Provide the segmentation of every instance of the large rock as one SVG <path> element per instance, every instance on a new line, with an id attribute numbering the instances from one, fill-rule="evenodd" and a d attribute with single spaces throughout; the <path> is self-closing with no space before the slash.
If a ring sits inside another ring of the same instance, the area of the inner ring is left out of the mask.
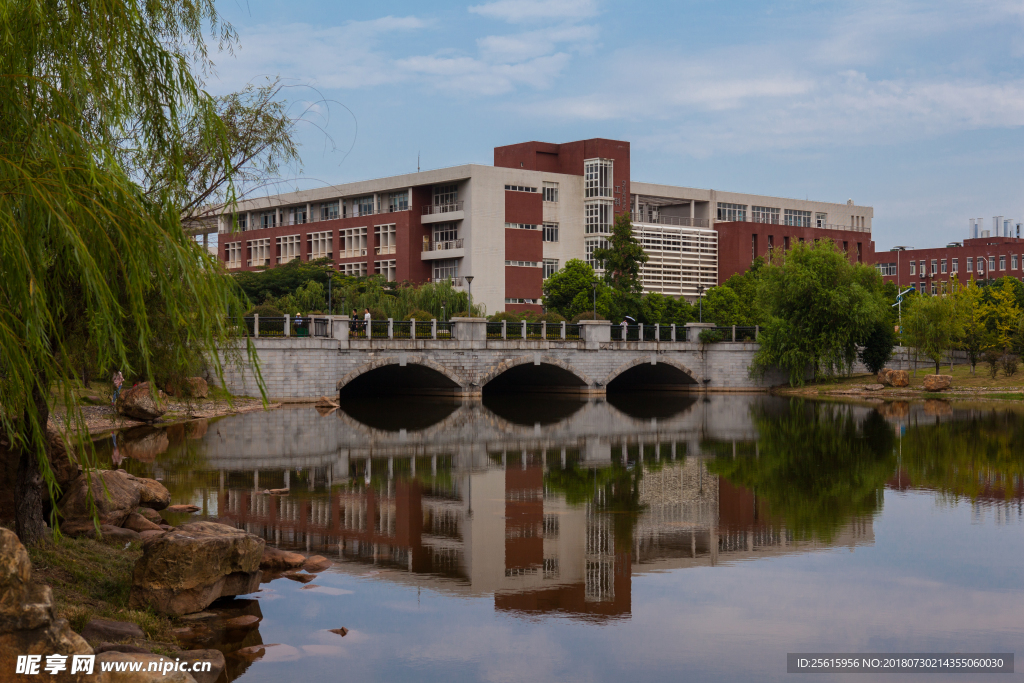
<path id="1" fill-rule="evenodd" d="M 179 397 L 180 396 L 196 398 L 206 398 L 208 395 L 208 385 L 205 379 L 201 377 L 189 377 L 177 382 L 169 382 L 165 388 L 168 395 Z"/>
<path id="2" fill-rule="evenodd" d="M 218 680 L 226 665 L 226 661 L 224 655 L 221 651 L 214 649 L 202 649 L 198 650 L 188 650 L 181 653 L 177 658 L 184 662 L 189 662 L 193 669 L 196 662 L 210 662 L 210 672 L 201 672 L 193 671 L 191 674 L 197 683 L 214 683 Z"/>
<path id="3" fill-rule="evenodd" d="M 300 567 L 306 562 L 306 557 L 298 553 L 289 552 L 270 546 L 266 546 L 260 564 L 260 569 L 290 569 Z"/>
<path id="4" fill-rule="evenodd" d="M 117 410 L 122 415 L 140 420 L 149 421 L 155 420 L 166 413 L 166 409 L 158 397 L 154 398 L 150 393 L 151 389 L 149 382 L 143 382 L 122 392 L 117 402 Z"/>
<path id="5" fill-rule="evenodd" d="M 86 641 L 101 643 L 105 641 L 120 641 L 136 639 L 145 639 L 145 634 L 139 626 L 133 623 L 94 618 L 88 622 L 82 630 L 81 635 Z"/>
<path id="6" fill-rule="evenodd" d="M 233 527 L 210 522 L 196 522 L 186 524 L 149 541 L 144 545 L 143 556 L 135 566 L 129 606 L 136 609 L 149 606 L 161 613 L 178 615 L 201 611 L 219 597 L 243 594 L 254 591 L 259 585 L 259 567 L 265 544 L 263 539 Z"/>
<path id="7" fill-rule="evenodd" d="M 124 524 L 124 528 L 133 530 L 141 534 L 144 531 L 162 531 L 159 525 L 149 520 L 140 514 L 134 512 L 129 515 Z"/>
<path id="8" fill-rule="evenodd" d="M 118 672 L 114 674 L 108 673 L 109 681 L 119 683 L 196 683 L 196 679 L 189 673 L 174 670 L 176 661 L 168 657 L 151 653 L 129 653 L 113 651 L 107 651 L 96 655 L 95 671 L 99 672 L 104 662 L 139 662 L 141 670 L 136 672 Z M 149 671 L 150 663 L 159 663 L 156 671 Z"/>
<path id="9" fill-rule="evenodd" d="M 904 370 L 894 370 L 890 372 L 889 379 L 892 386 L 897 387 L 907 387 L 910 383 L 910 376 L 908 371 Z"/>
<path id="10" fill-rule="evenodd" d="M 878 372 L 877 377 L 878 383 L 879 383 L 885 386 L 892 386 L 891 376 L 894 371 L 892 370 L 884 368 Z"/>
<path id="11" fill-rule="evenodd" d="M 70 485 L 58 505 L 64 520 L 91 520 L 90 493 L 95 503 L 100 523 L 121 526 L 139 505 L 156 509 L 166 508 L 171 496 L 166 488 L 154 480 L 136 477 L 122 470 L 95 470 L 81 475 Z"/>
<path id="12" fill-rule="evenodd" d="M 927 391 L 941 391 L 950 387 L 952 380 L 952 376 L 946 375 L 935 374 L 933 375 L 926 375 L 924 379 L 924 389 Z"/>
<path id="13" fill-rule="evenodd" d="M 70 664 L 72 655 L 90 655 L 93 651 L 86 641 L 71 630 L 67 620 L 55 618 L 51 588 L 31 582 L 31 565 L 26 550 L 12 531 L 0 527 L 0 673 L 0 681 L 30 681 L 44 678 L 48 681 L 75 682 L 101 682 L 103 677 L 81 673 L 70 674 L 70 666 L 60 674 L 49 676 L 42 671 L 46 656 L 55 654 L 66 655 Z M 18 655 L 41 655 L 40 674 L 21 676 L 15 674 Z M 94 671 L 99 674 L 98 666 Z"/>

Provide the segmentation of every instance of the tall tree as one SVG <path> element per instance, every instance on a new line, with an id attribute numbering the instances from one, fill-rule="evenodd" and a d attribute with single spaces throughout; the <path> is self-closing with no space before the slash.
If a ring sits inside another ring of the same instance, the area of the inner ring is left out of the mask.
<path id="1" fill-rule="evenodd" d="M 904 313 L 904 337 L 908 343 L 916 348 L 935 363 L 937 375 L 940 371 L 940 364 L 943 357 L 954 345 L 957 339 L 962 336 L 962 330 L 955 308 L 954 300 L 948 296 L 920 296 L 912 298 L 909 308 Z"/>
<path id="2" fill-rule="evenodd" d="M 971 278 L 966 285 L 954 288 L 954 300 L 959 332 L 958 347 L 966 351 L 972 374 L 973 374 L 984 350 L 993 344 L 992 334 L 988 330 L 984 316 L 983 295 L 981 288 Z"/>
<path id="3" fill-rule="evenodd" d="M 766 319 L 759 339 L 761 344 L 753 362 L 752 371 L 762 375 L 771 367 L 779 367 L 788 373 L 791 385 L 802 384 L 809 370 L 817 378 L 849 371 L 856 357 L 857 347 L 863 343 L 877 321 L 887 318 L 880 274 L 871 266 L 850 263 L 846 255 L 829 239 L 812 243 L 797 243 L 787 254 L 773 254 L 770 263 L 763 268 L 758 293 L 758 307 Z"/>
<path id="4" fill-rule="evenodd" d="M 54 386 L 82 440 L 86 439 L 69 381 L 74 372 L 72 347 L 87 339 L 97 351 L 100 368 L 121 368 L 143 378 L 153 378 L 157 347 L 166 350 L 165 361 L 183 365 L 196 362 L 192 352 L 199 351 L 221 372 L 218 350 L 231 337 L 227 314 L 241 314 L 244 300 L 237 288 L 182 230 L 180 199 L 173 188 L 186 186 L 188 144 L 182 121 L 191 121 L 189 134 L 228 158 L 229 142 L 214 100 L 203 92 L 192 70 L 208 68 L 207 31 L 215 43 L 234 40 L 231 28 L 219 19 L 212 0 L 182 3 L 171 0 L 79 0 L 57 3 L 11 0 L 0 7 L 0 35 L 6 48 L 0 52 L 0 250 L 4 285 L 0 290 L 0 426 L 9 445 L 5 457 L 18 458 L 16 530 L 23 543 L 32 543 L 45 532 L 40 491 L 45 481 L 53 500 L 58 497 L 46 450 L 46 429 Z M 123 163 L 123 144 L 130 129 L 132 143 L 160 165 L 168 186 L 147 194 Z"/>
<path id="5" fill-rule="evenodd" d="M 647 262 L 648 258 L 642 247 L 633 235 L 631 219 L 629 212 L 623 212 L 616 217 L 608 243 L 608 247 L 594 250 L 594 258 L 603 263 L 605 274 L 605 281 L 618 292 L 626 294 L 640 294 L 642 290 L 640 272 L 642 264 Z"/>

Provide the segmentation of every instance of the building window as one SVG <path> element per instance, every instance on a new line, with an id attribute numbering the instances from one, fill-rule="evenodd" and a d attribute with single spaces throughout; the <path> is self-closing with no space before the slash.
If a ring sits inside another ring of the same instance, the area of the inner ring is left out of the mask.
<path id="1" fill-rule="evenodd" d="M 367 227 L 360 227 L 341 230 L 339 234 L 339 258 L 349 258 L 367 255 Z"/>
<path id="2" fill-rule="evenodd" d="M 276 227 L 277 223 L 276 211 L 265 211 L 260 214 L 260 227 L 266 229 Z"/>
<path id="3" fill-rule="evenodd" d="M 322 203 L 320 205 L 320 220 L 331 220 L 339 218 L 339 202 L 337 201 Z"/>
<path id="4" fill-rule="evenodd" d="M 931 294 L 935 295 L 937 292 L 937 284 L 934 280 L 931 285 Z"/>
<path id="5" fill-rule="evenodd" d="M 973 257 L 969 257 L 967 258 L 966 259 L 966 272 L 971 273 L 969 272 L 973 272 Z"/>
<path id="6" fill-rule="evenodd" d="M 771 207 L 751 206 L 751 218 L 753 222 L 757 223 L 776 224 L 780 224 L 780 209 Z"/>
<path id="7" fill-rule="evenodd" d="M 1011 256 L 1011 269 L 1013 270 L 1017 270 L 1018 268 L 1018 255 L 1015 254 Z"/>
<path id="8" fill-rule="evenodd" d="M 395 223 L 388 225 L 381 225 L 375 226 L 375 232 L 376 254 L 381 255 L 392 254 L 396 253 L 397 232 Z"/>
<path id="9" fill-rule="evenodd" d="M 235 214 L 234 219 L 236 222 L 238 230 L 243 231 L 247 231 L 247 223 L 248 215 L 245 213 L 238 213 L 240 214 Z"/>
<path id="10" fill-rule="evenodd" d="M 587 238 L 585 241 L 585 260 L 590 266 L 596 270 L 603 270 L 603 261 L 598 261 L 594 258 L 593 254 L 596 249 L 608 249 L 608 243 L 606 240 L 597 238 Z"/>
<path id="11" fill-rule="evenodd" d="M 940 272 L 944 274 L 947 272 L 947 260 L 945 259 L 941 259 L 940 264 Z"/>
<path id="12" fill-rule="evenodd" d="M 930 274 L 933 276 L 937 274 L 938 271 L 937 266 L 937 259 L 932 259 L 931 262 L 931 270 Z"/>
<path id="13" fill-rule="evenodd" d="M 758 252 L 758 235 L 753 233 L 752 238 L 752 261 L 757 258 Z"/>
<path id="14" fill-rule="evenodd" d="M 458 276 L 458 267 L 459 259 L 440 259 L 433 261 L 432 278 L 434 282 L 439 282 L 447 280 L 455 280 Z"/>
<path id="15" fill-rule="evenodd" d="M 356 262 L 344 263 L 339 265 L 339 273 L 349 276 L 358 277 L 365 276 L 367 273 L 367 265 L 365 261 L 360 261 Z"/>
<path id="16" fill-rule="evenodd" d="M 613 194 L 613 162 L 609 159 L 589 159 L 584 161 L 585 169 L 585 198 L 595 198 L 599 197 L 612 198 Z"/>
<path id="17" fill-rule="evenodd" d="M 540 267 L 543 265 L 539 262 L 527 261 L 505 260 L 505 266 L 518 267 Z"/>
<path id="18" fill-rule="evenodd" d="M 289 225 L 307 224 L 307 215 L 306 206 L 300 207 L 291 207 L 289 210 Z"/>
<path id="19" fill-rule="evenodd" d="M 786 225 L 800 227 L 811 227 L 811 212 L 807 211 L 786 209 L 784 213 Z"/>
<path id="20" fill-rule="evenodd" d="M 984 257 L 978 257 L 977 262 L 977 272 L 979 275 L 983 275 L 985 271 L 985 261 Z"/>
<path id="21" fill-rule="evenodd" d="M 449 184 L 445 185 L 433 186 L 433 206 L 439 206 L 453 204 L 457 203 L 458 199 L 458 184 Z"/>
<path id="22" fill-rule="evenodd" d="M 301 239 L 300 235 L 290 235 L 276 238 L 277 254 L 277 264 L 284 264 L 300 257 L 301 245 Z"/>
<path id="23" fill-rule="evenodd" d="M 308 257 L 310 260 L 322 258 L 333 258 L 332 247 L 332 231 L 323 231 L 325 232 L 309 233 L 308 237 L 309 247 Z"/>
<path id="24" fill-rule="evenodd" d="M 552 182 L 543 182 L 543 201 L 550 202 L 558 202 L 558 183 Z"/>
<path id="25" fill-rule="evenodd" d="M 815 213 L 815 224 L 817 228 L 827 228 L 827 213 Z"/>
<path id="26" fill-rule="evenodd" d="M 505 223 L 505 227 L 509 229 L 519 229 L 534 230 L 538 230 L 542 227 L 537 224 L 508 223 Z"/>
<path id="27" fill-rule="evenodd" d="M 557 272 L 559 268 L 559 261 L 556 259 L 543 259 L 543 267 L 544 269 L 543 276 L 545 279 L 551 276 Z"/>
<path id="28" fill-rule="evenodd" d="M 351 216 L 356 217 L 371 215 L 374 213 L 374 199 L 373 195 L 367 195 L 365 196 L 357 197 L 352 199 L 351 202 L 352 211 Z"/>
<path id="29" fill-rule="evenodd" d="M 265 238 L 248 241 L 248 250 L 249 254 L 247 262 L 247 266 L 269 266 L 271 257 L 270 253 L 271 247 L 269 238 Z"/>
<path id="30" fill-rule="evenodd" d="M 383 279 L 387 282 L 395 282 L 397 277 L 396 270 L 396 260 L 387 260 L 383 261 L 375 261 L 375 274 L 383 276 Z"/>
<path id="31" fill-rule="evenodd" d="M 790 249 L 790 237 L 788 236 L 784 236 L 784 250 L 787 251 Z"/>
<path id="32" fill-rule="evenodd" d="M 241 254 L 242 253 L 241 242 L 234 242 L 225 244 L 225 259 L 226 267 L 230 269 L 235 268 L 239 268 L 242 266 L 241 259 L 242 261 Z"/>
<path id="33" fill-rule="evenodd" d="M 717 202 L 717 220 L 733 222 L 746 222 L 747 205 Z"/>
<path id="34" fill-rule="evenodd" d="M 449 223 L 443 223 L 435 224 L 433 228 L 433 239 L 435 243 L 455 241 L 458 237 L 457 223 L 451 222 Z"/>
<path id="35" fill-rule="evenodd" d="M 999 270 L 1004 271 L 1006 270 L 1006 257 L 1007 256 L 1003 255 L 999 257 Z"/>
<path id="36" fill-rule="evenodd" d="M 767 238 L 767 245 L 769 250 L 772 250 L 774 246 L 774 236 L 772 235 L 768 235 Z"/>
<path id="37" fill-rule="evenodd" d="M 895 276 L 897 273 L 897 263 L 886 263 L 884 264 L 877 264 L 877 268 L 882 276 Z"/>
<path id="38" fill-rule="evenodd" d="M 543 241 L 548 242 L 559 242 L 559 228 L 557 223 L 543 223 Z"/>
<path id="39" fill-rule="evenodd" d="M 404 211 L 409 209 L 409 192 L 404 190 L 399 192 L 394 192 L 388 193 L 381 198 L 382 208 L 388 212 Z"/>
<path id="40" fill-rule="evenodd" d="M 538 191 L 536 187 L 525 186 L 509 185 L 505 185 L 505 191 L 514 191 L 531 193 L 535 193 Z"/>
<path id="41" fill-rule="evenodd" d="M 910 261 L 909 266 L 909 274 L 911 275 L 915 275 L 916 273 L 916 262 L 914 261 Z"/>
<path id="42" fill-rule="evenodd" d="M 540 299 L 519 298 L 506 298 L 505 301 L 506 304 L 540 304 Z M 506 576 L 509 576 L 508 571 L 510 570 L 506 570 Z M 525 570 L 519 570 L 522 571 L 527 571 Z M 536 572 L 536 569 L 533 570 Z"/>
<path id="43" fill-rule="evenodd" d="M 585 202 L 585 234 L 610 234 L 612 224 L 613 206 L 610 202 L 598 201 Z"/>
<path id="44" fill-rule="evenodd" d="M 988 271 L 991 272 L 995 270 L 995 264 L 996 260 L 994 256 L 990 256 L 989 259 L 988 267 Z"/>

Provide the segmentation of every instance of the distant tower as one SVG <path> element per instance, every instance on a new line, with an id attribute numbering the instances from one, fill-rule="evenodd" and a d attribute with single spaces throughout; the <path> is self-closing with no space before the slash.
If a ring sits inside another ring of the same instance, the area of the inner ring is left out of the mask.
<path id="1" fill-rule="evenodd" d="M 998 237 L 1002 237 L 1003 221 L 1003 216 L 994 216 L 993 219 L 993 227 L 992 232 L 993 236 Z"/>

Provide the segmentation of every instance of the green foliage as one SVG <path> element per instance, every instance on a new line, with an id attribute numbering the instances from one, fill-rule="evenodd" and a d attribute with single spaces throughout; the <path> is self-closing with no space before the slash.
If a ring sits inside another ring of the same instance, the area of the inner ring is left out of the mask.
<path id="1" fill-rule="evenodd" d="M 4 269 L 0 307 L 0 429 L 8 435 L 17 454 L 30 453 L 56 496 L 45 452 L 45 430 L 51 386 L 57 384 L 64 405 L 77 405 L 64 378 L 72 375 L 77 349 L 93 349 L 97 367 L 105 373 L 120 367 L 126 374 L 154 380 L 158 371 L 173 374 L 190 372 L 204 355 L 220 374 L 220 356 L 214 352 L 232 337 L 228 318 L 244 312 L 246 304 L 231 280 L 222 276 L 219 265 L 183 232 L 178 188 L 186 186 L 189 144 L 185 143 L 184 120 L 197 143 L 225 158 L 231 154 L 215 102 L 204 92 L 190 70 L 208 68 L 207 40 L 232 41 L 232 28 L 219 20 L 213 1 L 124 3 L 99 0 L 46 3 L 11 0 L 2 9 L 0 67 L 4 83 L 0 91 L 0 260 Z M 127 146 L 156 161 L 164 185 L 149 185 L 125 163 Z M 34 521 L 28 530 L 19 518 L 19 534 L 26 543 L 34 542 L 43 527 Z M 67 419 L 80 435 L 84 432 L 80 412 L 72 410 Z"/>
<path id="2" fill-rule="evenodd" d="M 862 363 L 874 374 L 882 370 L 892 357 L 897 340 L 892 324 L 887 320 L 878 320 L 865 340 L 864 345 L 858 354 Z"/>
<path id="3" fill-rule="evenodd" d="M 586 310 L 593 309 L 593 284 L 597 283 L 601 291 L 607 288 L 599 282 L 592 267 L 584 261 L 577 259 L 571 259 L 562 268 L 545 280 L 543 284 L 544 302 L 546 308 L 567 317 L 572 317 Z M 602 291 L 602 303 L 606 300 Z"/>
<path id="4" fill-rule="evenodd" d="M 952 348 L 956 339 L 962 336 L 961 324 L 956 314 L 955 302 L 951 296 L 921 296 L 914 298 L 903 315 L 904 323 L 904 338 L 921 353 L 932 360 L 936 367 L 936 374 L 939 373 L 941 360 L 948 350 Z"/>
<path id="5" fill-rule="evenodd" d="M 741 313 L 742 307 L 739 296 L 733 288 L 725 286 L 709 288 L 704 295 L 703 308 L 703 322 L 712 322 L 720 326 L 743 325 L 747 324 Z"/>
<path id="6" fill-rule="evenodd" d="M 803 384 L 808 369 L 818 378 L 849 371 L 856 357 L 858 345 L 864 342 L 877 322 L 888 318 L 882 287 L 882 279 L 875 268 L 862 264 L 851 264 L 846 255 L 828 239 L 810 243 L 798 243 L 787 253 L 773 255 L 770 263 L 760 269 L 757 304 L 766 319 L 759 340 L 761 344 L 753 363 L 752 372 L 763 375 L 769 367 L 779 367 L 788 374 L 791 385 Z"/>
<path id="7" fill-rule="evenodd" d="M 436 318 L 430 312 L 419 309 L 414 309 L 407 312 L 407 314 L 410 320 L 414 319 L 419 322 L 429 321 Z"/>
<path id="8" fill-rule="evenodd" d="M 251 316 L 258 315 L 262 317 L 281 317 L 284 315 L 284 311 L 273 306 L 264 304 L 264 305 L 255 306 L 246 313 L 246 316 Z"/>
<path id="9" fill-rule="evenodd" d="M 983 298 L 983 291 L 972 278 L 966 286 L 954 288 L 954 300 L 957 318 L 960 328 L 959 347 L 966 351 L 973 373 L 984 350 L 993 344 L 994 339 L 986 324 L 984 317 Z"/>
<path id="10" fill-rule="evenodd" d="M 639 242 L 633 236 L 632 225 L 629 212 L 624 211 L 616 217 L 608 243 L 608 248 L 596 249 L 593 257 L 604 264 L 605 282 L 618 292 L 629 294 L 640 294 L 642 290 L 640 271 L 642 264 L 647 262 L 648 258 Z"/>
<path id="11" fill-rule="evenodd" d="M 994 343 L 1001 349 L 1012 349 L 1019 340 L 1022 326 L 1021 311 L 1017 298 L 1017 289 L 1021 283 L 1012 278 L 1002 278 L 1001 280 L 985 288 L 985 301 L 981 307 L 981 313 L 986 322 L 987 328 L 993 337 Z"/>
<path id="12" fill-rule="evenodd" d="M 720 342 L 724 340 L 724 336 L 721 331 L 714 329 L 702 329 L 698 335 L 698 340 L 700 344 L 708 344 Z"/>
<path id="13" fill-rule="evenodd" d="M 761 282 L 762 270 L 766 264 L 765 258 L 758 256 L 753 261 L 750 268 L 743 274 L 735 273 L 723 283 L 724 287 L 734 292 L 737 297 L 728 314 L 737 322 L 719 323 L 717 319 L 704 317 L 705 319 L 720 324 L 752 326 L 761 324 L 762 318 L 758 306 L 758 292 Z M 722 288 L 714 288 L 708 292 L 708 297 L 713 290 Z"/>

